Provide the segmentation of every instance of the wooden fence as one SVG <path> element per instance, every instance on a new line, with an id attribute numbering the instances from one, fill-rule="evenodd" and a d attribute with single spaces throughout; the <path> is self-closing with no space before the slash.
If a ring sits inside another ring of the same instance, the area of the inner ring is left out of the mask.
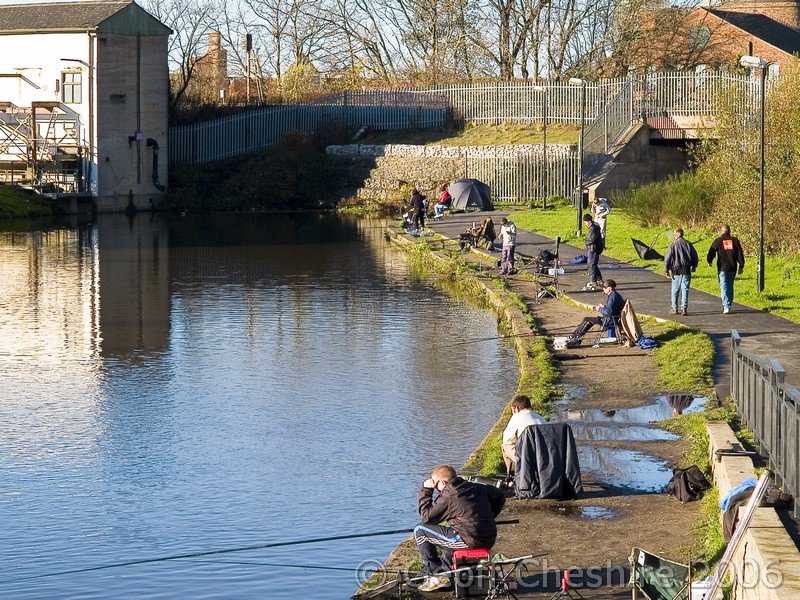
<path id="1" fill-rule="evenodd" d="M 776 359 L 767 360 L 742 348 L 740 336 L 736 330 L 731 330 L 731 394 L 745 426 L 752 431 L 761 454 L 768 456 L 768 468 L 776 474 L 777 484 L 794 497 L 794 517 L 800 516 L 800 391 L 785 382 L 785 371 Z"/>

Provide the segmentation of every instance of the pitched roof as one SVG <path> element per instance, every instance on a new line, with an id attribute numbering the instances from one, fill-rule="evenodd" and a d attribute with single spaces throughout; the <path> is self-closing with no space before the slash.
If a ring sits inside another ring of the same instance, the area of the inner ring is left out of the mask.
<path id="1" fill-rule="evenodd" d="M 779 22 L 763 14 L 745 13 L 713 9 L 705 9 L 711 14 L 788 54 L 800 53 L 800 30 L 794 28 Z"/>
<path id="2" fill-rule="evenodd" d="M 93 1 L 36 3 L 24 4 L 0 5 L 0 34 L 44 33 L 101 31 L 132 34 L 139 33 L 147 35 L 168 35 L 172 31 L 131 0 L 95 0 Z"/>

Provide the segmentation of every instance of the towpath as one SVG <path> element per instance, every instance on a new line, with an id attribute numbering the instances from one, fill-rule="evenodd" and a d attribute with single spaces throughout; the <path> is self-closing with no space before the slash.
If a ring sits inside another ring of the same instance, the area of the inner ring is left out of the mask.
<path id="1" fill-rule="evenodd" d="M 730 314 L 723 314 L 719 296 L 692 289 L 689 298 L 688 316 L 670 315 L 670 280 L 662 275 L 633 264 L 602 257 L 599 263 L 604 279 L 615 279 L 621 294 L 631 302 L 637 314 L 676 321 L 709 334 L 714 344 L 716 355 L 713 375 L 717 394 L 721 398 L 728 397 L 730 389 L 731 330 L 736 329 L 742 337 L 742 347 L 766 359 L 777 359 L 786 371 L 786 382 L 800 389 L 800 325 L 769 313 L 735 303 Z M 561 243 L 559 255 L 565 274 L 559 278 L 559 291 L 578 302 L 592 306 L 600 300 L 601 292 L 580 292 L 587 281 L 585 265 L 571 265 L 570 261 L 579 254 L 586 254 L 584 249 Z M 451 214 L 439 222 L 429 221 L 430 228 L 441 235 L 455 239 L 475 221 L 487 216 L 492 216 L 499 233 L 499 220 L 506 212 Z M 529 231 L 518 229 L 517 252 L 527 256 L 535 256 L 543 249 L 554 250 L 555 240 Z M 707 248 L 697 247 L 701 260 L 699 269 L 709 269 L 704 259 Z M 755 268 L 751 260 L 747 268 Z M 497 251 L 492 256 L 501 257 Z"/>

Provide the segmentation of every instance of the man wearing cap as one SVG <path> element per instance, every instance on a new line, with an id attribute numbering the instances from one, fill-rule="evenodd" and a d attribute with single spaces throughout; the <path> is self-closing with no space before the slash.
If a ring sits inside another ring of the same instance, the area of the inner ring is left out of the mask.
<path id="1" fill-rule="evenodd" d="M 596 317 L 585 317 L 580 324 L 575 330 L 567 342 L 567 346 L 574 346 L 579 345 L 583 337 L 593 326 L 598 325 L 608 328 L 612 326 L 615 318 L 619 318 L 623 309 L 625 304 L 625 300 L 616 290 L 616 284 L 614 280 L 610 279 L 603 284 L 603 292 L 607 297 L 605 303 L 598 303 L 593 309 L 601 315 Z"/>

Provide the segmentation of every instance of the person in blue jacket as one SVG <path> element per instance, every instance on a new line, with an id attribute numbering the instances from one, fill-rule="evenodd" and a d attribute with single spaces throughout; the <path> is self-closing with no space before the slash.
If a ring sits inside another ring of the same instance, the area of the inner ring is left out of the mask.
<path id="1" fill-rule="evenodd" d="M 625 304 L 625 300 L 616 290 L 616 282 L 611 279 L 604 282 L 602 290 L 607 297 L 605 303 L 598 303 L 593 309 L 601 315 L 599 316 L 585 317 L 580 324 L 575 330 L 567 342 L 568 346 L 574 346 L 579 344 L 583 337 L 593 326 L 599 325 L 609 329 L 613 324 L 613 319 L 620 316 Z"/>

